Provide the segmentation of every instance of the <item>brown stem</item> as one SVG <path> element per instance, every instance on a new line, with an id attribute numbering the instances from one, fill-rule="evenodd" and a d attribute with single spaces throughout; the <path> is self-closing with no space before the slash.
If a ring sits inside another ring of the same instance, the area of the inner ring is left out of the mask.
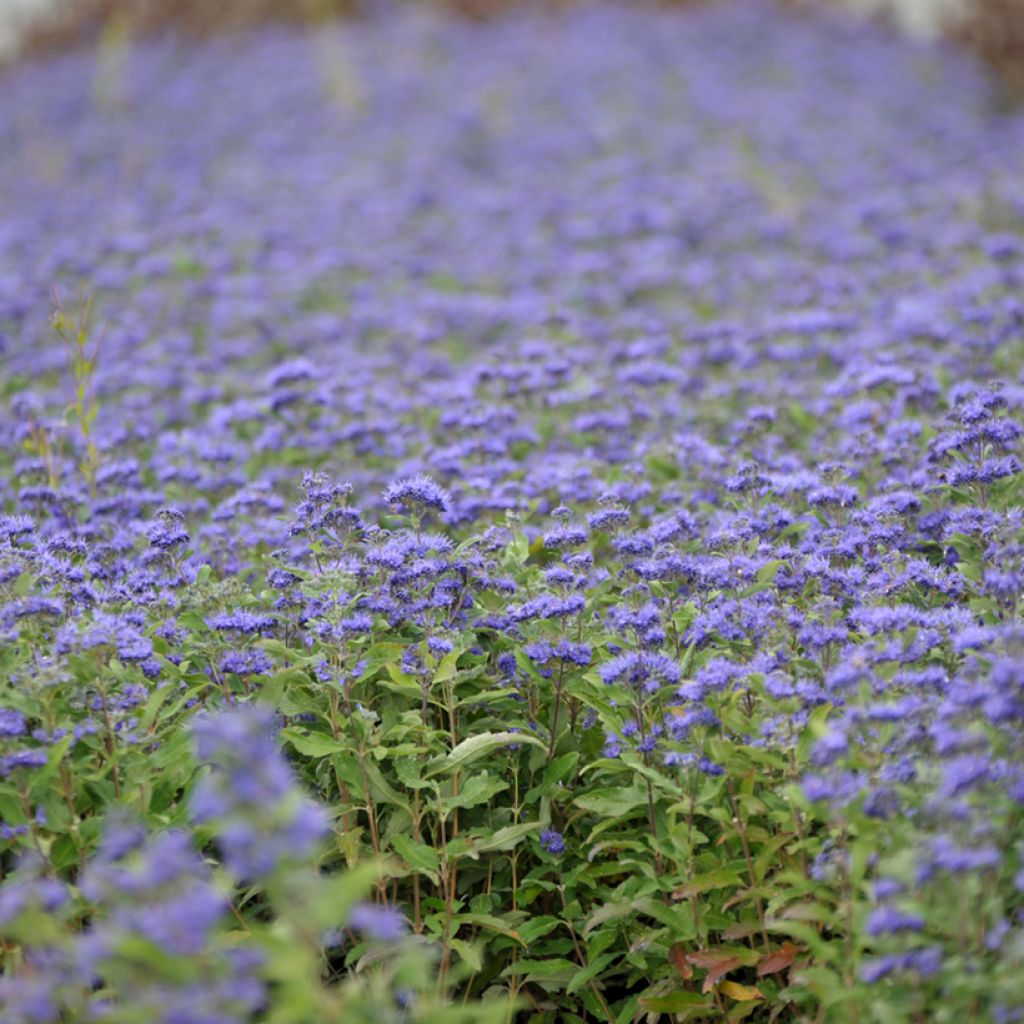
<path id="1" fill-rule="evenodd" d="M 562 695 L 562 690 L 564 675 L 564 662 L 560 662 L 558 676 L 556 683 L 554 708 L 551 729 L 551 734 L 547 758 L 547 763 L 550 764 L 552 760 L 557 739 L 557 728 Z"/>
<path id="2" fill-rule="evenodd" d="M 420 876 L 417 871 L 413 877 L 414 903 L 414 930 L 415 934 L 422 934 L 423 928 L 421 905 L 421 889 Z M 413 819 L 413 831 L 414 839 L 417 843 L 421 842 L 420 817 L 419 803 L 420 799 L 420 793 L 418 789 L 414 792 Z"/>
<path id="3" fill-rule="evenodd" d="M 577 959 L 581 968 L 586 969 L 589 965 L 587 957 L 583 952 L 579 943 L 578 938 L 568 913 L 568 907 L 565 896 L 565 890 L 563 885 L 559 885 L 558 889 L 561 899 L 563 911 L 563 920 L 568 929 Z M 616 1018 L 597 985 L 595 980 L 591 979 L 589 986 L 605 1014 L 610 1024 L 616 1024 Z"/>
<path id="4" fill-rule="evenodd" d="M 646 785 L 648 818 L 649 828 L 653 842 L 657 843 L 657 826 L 652 783 L 645 775 L 644 780 Z M 641 746 L 645 746 L 646 732 L 644 722 L 644 713 L 642 697 L 638 689 L 636 708 L 641 740 Z M 660 854 L 657 849 L 653 848 L 655 867 L 658 876 L 662 875 L 662 862 Z M 648 755 L 646 751 L 641 755 L 644 766 L 648 766 Z"/>
<path id="5" fill-rule="evenodd" d="M 115 797 L 120 799 L 121 793 L 120 771 L 116 753 L 116 747 L 113 724 L 109 708 L 105 686 L 102 681 L 102 676 L 97 678 L 97 689 L 100 696 L 102 712 L 105 728 L 105 747 L 112 766 L 112 775 Z"/>
<path id="6" fill-rule="evenodd" d="M 351 795 L 347 784 L 342 778 L 338 765 L 335 760 L 333 765 L 335 780 L 339 790 L 339 797 L 343 807 L 341 818 L 342 828 L 345 834 L 350 834 L 352 827 L 351 815 L 348 809 L 351 802 Z M 338 717 L 339 712 L 337 692 L 331 688 L 329 696 L 330 718 L 330 726 L 333 740 L 338 741 L 342 738 Z"/>
<path id="7" fill-rule="evenodd" d="M 728 787 L 734 818 L 746 861 L 750 883 L 753 888 L 757 887 L 757 883 L 755 871 L 745 824 L 741 815 L 732 780 L 728 779 Z M 771 950 L 766 928 L 766 921 L 763 903 L 759 895 L 754 898 L 766 954 Z"/>
<path id="8" fill-rule="evenodd" d="M 441 847 L 443 852 L 440 879 L 441 889 L 445 905 L 445 917 L 442 958 L 439 967 L 437 985 L 437 991 L 440 995 L 447 983 L 447 978 L 451 963 L 451 947 L 450 943 L 454 901 L 453 886 L 456 880 L 449 861 L 447 847 L 448 840 L 444 812 L 439 815 Z"/>
<path id="9" fill-rule="evenodd" d="M 375 857 L 380 858 L 381 854 L 381 848 L 375 803 L 372 796 L 366 765 L 365 753 L 363 749 L 362 737 L 358 735 L 358 729 L 353 729 L 356 755 L 364 797 L 364 808 L 368 821 L 371 843 Z M 346 683 L 343 692 L 345 704 L 345 710 L 350 725 L 353 721 L 351 702 L 350 684 Z M 383 879 L 377 882 L 378 900 L 383 903 L 385 899 L 385 883 Z"/>

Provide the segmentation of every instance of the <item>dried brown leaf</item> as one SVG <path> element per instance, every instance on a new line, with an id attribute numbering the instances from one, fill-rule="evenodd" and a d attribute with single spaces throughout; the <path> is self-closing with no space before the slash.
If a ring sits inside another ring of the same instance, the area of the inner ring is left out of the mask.
<path id="1" fill-rule="evenodd" d="M 669 951 L 669 959 L 683 979 L 689 980 L 693 975 L 693 970 L 687 959 L 687 956 L 683 948 L 680 944 L 674 944 Z"/>
<path id="2" fill-rule="evenodd" d="M 787 942 L 778 950 L 766 955 L 759 963 L 757 967 L 757 976 L 762 977 L 782 971 L 788 968 L 793 964 L 798 952 L 797 947 L 791 943 Z"/>

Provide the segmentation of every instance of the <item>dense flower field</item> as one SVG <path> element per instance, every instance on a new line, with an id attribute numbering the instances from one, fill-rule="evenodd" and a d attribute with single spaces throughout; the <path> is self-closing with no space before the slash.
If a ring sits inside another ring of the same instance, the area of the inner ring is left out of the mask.
<path id="1" fill-rule="evenodd" d="M 183 49 L 157 43 L 67 55 L 11 73 L 0 96 L 0 1020 L 191 1024 L 430 1021 L 1019 1021 L 1024 1003 L 1024 472 L 1024 118 L 994 112 L 981 76 L 961 59 L 844 25 L 795 21 L 764 7 L 733 7 L 679 14 L 603 10 L 479 26 L 414 17 L 308 33 L 285 29 Z"/>

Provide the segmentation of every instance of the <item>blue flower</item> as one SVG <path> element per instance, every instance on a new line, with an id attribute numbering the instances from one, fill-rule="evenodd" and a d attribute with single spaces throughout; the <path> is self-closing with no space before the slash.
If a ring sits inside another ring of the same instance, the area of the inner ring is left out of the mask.
<path id="1" fill-rule="evenodd" d="M 866 933 L 873 936 L 909 931 L 914 932 L 922 931 L 925 923 L 921 916 L 904 912 L 896 908 L 886 905 L 871 912 L 866 923 Z"/>
<path id="2" fill-rule="evenodd" d="M 543 849 L 552 854 L 558 856 L 562 854 L 566 849 L 563 837 L 559 832 L 549 829 L 545 829 L 540 834 L 540 842 Z"/>
<path id="3" fill-rule="evenodd" d="M 412 510 L 420 512 L 430 508 L 445 514 L 451 509 L 451 495 L 430 477 L 421 474 L 412 478 L 405 478 L 390 482 L 383 492 L 385 502 L 397 510 Z"/>
<path id="4" fill-rule="evenodd" d="M 378 906 L 367 903 L 360 903 L 355 906 L 349 915 L 349 925 L 374 941 L 384 943 L 398 942 L 407 932 L 408 928 L 406 918 L 396 910 L 386 906 Z"/>

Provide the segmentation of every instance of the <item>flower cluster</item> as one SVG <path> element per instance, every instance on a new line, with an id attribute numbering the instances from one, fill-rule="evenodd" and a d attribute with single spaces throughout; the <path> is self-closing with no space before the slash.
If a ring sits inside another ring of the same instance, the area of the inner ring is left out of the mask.
<path id="1" fill-rule="evenodd" d="M 198 782 L 190 798 L 190 811 L 194 821 L 212 827 L 228 865 L 238 878 L 249 881 L 266 877 L 289 860 L 306 861 L 315 851 L 316 843 L 324 837 L 327 828 L 323 810 L 297 792 L 289 767 L 279 756 L 273 738 L 273 716 L 254 707 L 244 707 L 235 711 L 197 719 L 194 727 L 198 758 L 213 769 Z"/>

